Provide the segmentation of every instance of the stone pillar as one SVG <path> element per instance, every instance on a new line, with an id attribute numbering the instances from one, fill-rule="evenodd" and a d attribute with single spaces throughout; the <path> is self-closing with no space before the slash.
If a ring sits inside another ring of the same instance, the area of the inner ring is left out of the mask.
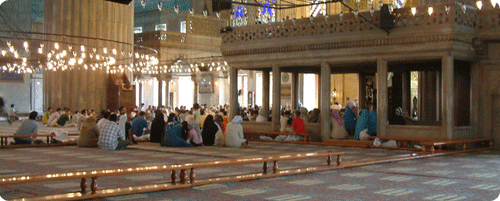
<path id="1" fill-rule="evenodd" d="M 329 64 L 325 62 L 321 62 L 321 73 L 320 78 L 321 82 L 320 87 L 320 107 L 321 129 L 321 138 L 324 139 L 330 139 L 330 117 L 331 119 L 330 110 L 330 102 L 331 80 L 331 69 Z"/>
<path id="2" fill-rule="evenodd" d="M 359 87 L 359 95 L 357 109 L 358 112 L 364 108 L 365 108 L 366 92 L 366 85 L 365 74 L 361 73 L 358 73 Z M 357 117 L 358 114 L 356 112 L 355 116 Z"/>
<path id="3" fill-rule="evenodd" d="M 262 106 L 261 106 L 266 115 L 265 116 L 267 117 L 269 113 L 270 97 L 270 72 L 267 70 L 265 70 L 261 73 L 263 73 L 263 77 L 262 82 L 263 80 L 262 87 L 263 87 L 262 92 Z"/>
<path id="4" fill-rule="evenodd" d="M 170 84 L 171 78 L 166 78 L 165 81 L 166 86 L 165 88 L 165 92 L 163 92 L 167 95 L 165 97 L 166 99 L 165 101 L 166 105 L 164 106 L 169 107 L 173 104 L 170 101 Z"/>
<path id="5" fill-rule="evenodd" d="M 296 110 L 298 106 L 299 90 L 299 73 L 295 72 L 293 73 L 292 74 L 292 109 Z"/>
<path id="6" fill-rule="evenodd" d="M 162 80 L 161 76 L 158 76 L 158 106 L 159 108 L 162 104 L 163 100 L 162 98 L 163 98 L 162 94 L 163 96 L 163 89 L 162 91 L 163 82 L 162 84 L 163 78 Z"/>
<path id="7" fill-rule="evenodd" d="M 199 83 L 196 77 L 197 76 L 192 76 L 193 86 L 194 86 L 193 91 L 194 89 L 193 94 L 193 103 L 199 103 Z"/>
<path id="8" fill-rule="evenodd" d="M 446 139 L 453 139 L 453 135 L 454 123 L 453 119 L 454 111 L 453 112 L 454 104 L 454 91 L 453 87 L 454 81 L 454 57 L 450 55 L 442 57 L 442 68 L 441 72 L 442 86 L 442 127 L 441 129 L 442 133 L 442 137 L 446 137 Z"/>
<path id="9" fill-rule="evenodd" d="M 274 131 L 278 131 L 280 127 L 280 117 L 281 97 L 281 70 L 279 66 L 275 64 L 274 63 L 272 67 L 273 75 L 273 96 L 272 117 L 272 130 Z"/>
<path id="10" fill-rule="evenodd" d="M 143 103 L 142 95 L 143 93 L 143 83 L 141 83 L 143 82 L 139 83 L 139 102 L 140 103 L 136 104 L 140 106 L 141 103 Z"/>
<path id="11" fill-rule="evenodd" d="M 403 102 L 402 107 L 403 111 L 407 111 L 410 115 L 411 116 L 411 92 L 411 73 L 410 71 L 406 71 L 402 73 L 402 104 Z M 394 81 L 393 84 L 394 86 Z"/>
<path id="12" fill-rule="evenodd" d="M 237 107 L 238 103 L 238 72 L 236 68 L 230 68 L 230 93 L 229 91 L 230 102 L 229 100 L 230 108 L 228 118 L 228 122 L 232 120 L 235 115 L 236 117 L 238 109 Z"/>
<path id="13" fill-rule="evenodd" d="M 384 60 L 380 58 L 377 61 L 377 108 L 378 122 L 377 135 L 380 136 L 387 136 L 387 120 L 388 122 L 387 113 L 388 106 L 387 95 L 387 61 Z"/>

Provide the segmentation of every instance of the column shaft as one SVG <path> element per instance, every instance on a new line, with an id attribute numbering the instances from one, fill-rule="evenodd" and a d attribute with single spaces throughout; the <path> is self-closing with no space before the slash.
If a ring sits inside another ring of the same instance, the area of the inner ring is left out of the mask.
<path id="1" fill-rule="evenodd" d="M 231 68 L 230 71 L 230 95 L 229 93 L 230 99 L 230 108 L 228 121 L 230 121 L 234 118 L 233 117 L 237 115 L 238 107 L 237 109 L 238 97 L 238 86 L 237 88 L 238 82 L 238 74 L 237 69 L 233 68 Z"/>
<path id="2" fill-rule="evenodd" d="M 442 127 L 442 136 L 448 139 L 453 139 L 453 131 L 454 125 L 453 121 L 454 113 L 454 91 L 453 87 L 454 81 L 454 60 L 453 56 L 444 56 L 442 59 L 442 72 L 441 76 L 442 82 Z"/>
<path id="3" fill-rule="evenodd" d="M 262 106 L 261 106 L 266 115 L 265 114 L 266 118 L 269 113 L 270 97 L 270 72 L 266 70 L 264 70 L 263 73 L 263 77 L 262 82 L 263 80 L 262 87 L 263 87 L 262 92 Z"/>
<path id="4" fill-rule="evenodd" d="M 297 109 L 298 104 L 299 88 L 299 73 L 295 72 L 293 73 L 292 74 L 292 109 Z"/>
<path id="5" fill-rule="evenodd" d="M 163 84 L 162 81 L 163 81 L 160 77 L 159 75 L 158 78 L 159 76 L 158 81 L 158 106 L 160 107 L 162 105 L 163 99 L 162 100 L 163 96 L 163 89 L 162 91 L 163 86 L 162 88 Z"/>
<path id="6" fill-rule="evenodd" d="M 330 117 L 331 119 L 330 110 L 330 102 L 331 80 L 331 69 L 328 63 L 324 62 L 323 61 L 321 65 L 321 69 L 320 82 L 321 80 L 320 89 L 320 106 L 321 128 L 321 138 L 324 139 L 329 139 L 330 137 Z"/>
<path id="7" fill-rule="evenodd" d="M 378 126 L 377 131 L 377 135 L 380 136 L 386 136 L 387 134 L 387 120 L 388 122 L 387 113 L 388 104 L 387 97 L 387 61 L 384 60 L 379 58 L 377 61 L 377 104 Z"/>
<path id="8" fill-rule="evenodd" d="M 280 127 L 280 117 L 281 97 L 281 70 L 278 65 L 274 65 L 272 66 L 273 76 L 273 95 L 272 116 L 272 130 L 274 131 L 278 131 Z"/>

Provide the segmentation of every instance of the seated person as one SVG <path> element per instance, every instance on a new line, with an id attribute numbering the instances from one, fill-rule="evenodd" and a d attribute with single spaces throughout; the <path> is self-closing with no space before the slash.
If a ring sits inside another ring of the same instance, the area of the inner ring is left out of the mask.
<path id="1" fill-rule="evenodd" d="M 294 133 L 299 134 L 305 134 L 305 126 L 304 122 L 300 116 L 301 114 L 300 110 L 295 112 L 295 117 L 292 122 L 291 125 L 292 128 Z M 299 141 L 303 139 L 303 137 L 298 135 L 290 135 L 284 140 L 287 141 Z"/>
<path id="2" fill-rule="evenodd" d="M 244 138 L 243 129 L 241 125 L 242 121 L 243 123 L 243 118 L 240 116 L 235 116 L 231 122 L 227 124 L 225 134 L 225 146 L 230 147 L 247 147 L 248 143 L 246 139 Z"/>
<path id="3" fill-rule="evenodd" d="M 358 119 L 356 123 L 355 130 L 355 139 L 358 140 L 370 140 L 371 135 L 372 136 L 376 136 L 377 128 L 377 115 L 376 111 L 373 111 L 373 108 L 371 103 L 367 103 L 367 108 L 366 108 L 362 110 Z"/>
<path id="4" fill-rule="evenodd" d="M 348 133 L 350 136 L 354 135 L 355 125 L 355 117 L 353 112 L 350 107 L 346 107 L 345 110 L 345 112 L 343 116 L 344 125 L 345 129 Z"/>
<path id="5" fill-rule="evenodd" d="M 129 145 L 130 145 L 130 141 L 126 139 L 125 134 L 119 127 L 117 123 L 118 118 L 116 114 L 112 114 L 109 118 L 109 121 L 105 123 L 100 131 L 98 143 L 99 148 L 106 150 L 114 150 L 124 148 Z"/>
<path id="6" fill-rule="evenodd" d="M 268 122 L 268 118 L 266 114 L 264 113 L 266 113 L 263 107 L 262 106 L 259 110 L 258 115 L 256 118 L 256 122 Z"/>
<path id="7" fill-rule="evenodd" d="M 308 123 L 308 117 L 309 119 L 308 112 L 307 108 L 303 107 L 301 107 L 299 111 L 300 111 L 300 115 L 301 115 L 300 117 L 304 123 Z"/>
<path id="8" fill-rule="evenodd" d="M 203 124 L 204 126 L 202 130 L 202 132 L 203 144 L 207 146 L 211 146 L 215 144 L 215 137 L 217 133 L 220 129 L 216 123 L 215 124 L 214 119 L 212 115 L 208 115 L 205 120 Z"/>
<path id="9" fill-rule="evenodd" d="M 13 104 L 11 104 L 11 107 L 8 112 L 8 115 L 11 120 L 14 121 L 18 120 L 18 116 L 17 118 L 16 113 L 17 112 L 14 107 L 16 106 Z"/>
<path id="10" fill-rule="evenodd" d="M 200 125 L 195 121 L 190 121 L 187 127 L 189 131 L 188 136 L 188 141 L 194 146 L 202 146 L 202 142 L 203 142 L 200 129 L 198 125 Z"/>
<path id="11" fill-rule="evenodd" d="M 140 137 L 144 135 L 144 130 L 147 129 L 148 129 L 148 123 L 146 119 L 145 118 L 145 113 L 146 112 L 143 111 L 139 112 L 139 116 L 136 117 L 132 120 L 131 127 L 134 136 Z"/>
<path id="12" fill-rule="evenodd" d="M 345 130 L 344 122 L 343 118 L 341 116 L 339 111 L 337 110 L 333 110 L 332 113 L 331 123 L 332 127 L 331 132 L 331 138 L 336 139 L 343 139 L 347 138 L 348 134 L 346 128 Z"/>
<path id="13" fill-rule="evenodd" d="M 80 134 L 77 143 L 78 147 L 98 147 L 99 133 L 96 122 L 96 118 L 93 116 L 89 116 L 85 121 L 82 126 L 80 130 Z"/>
<path id="14" fill-rule="evenodd" d="M 86 110 L 82 110 L 80 113 L 76 112 L 75 113 L 74 117 L 76 126 L 77 126 L 77 129 L 80 130 L 85 121 L 88 117 L 87 115 L 87 111 Z M 96 120 L 95 118 L 94 120 Z"/>
<path id="15" fill-rule="evenodd" d="M 58 127 L 58 124 L 57 123 L 59 119 L 62 112 L 62 111 L 59 107 L 58 109 L 57 107 L 56 112 L 55 112 L 51 114 L 48 120 L 48 123 L 45 125 L 48 127 Z"/>
<path id="16" fill-rule="evenodd" d="M 50 117 L 52 112 L 53 112 L 51 107 L 49 107 L 47 111 L 47 112 L 44 113 L 42 120 L 42 124 L 46 125 L 47 123 L 48 125 L 49 119 Z"/>
<path id="17" fill-rule="evenodd" d="M 161 146 L 174 147 L 192 147 L 193 145 L 186 142 L 182 137 L 183 129 L 181 125 L 179 124 L 175 124 L 177 125 L 172 125 L 172 127 L 167 129 L 161 143 Z"/>
<path id="18" fill-rule="evenodd" d="M 29 119 L 23 121 L 18 129 L 14 135 L 14 136 L 19 135 L 26 135 L 37 134 L 38 132 L 38 124 L 35 120 L 38 114 L 35 110 L 29 114 Z M 33 140 L 29 137 L 17 138 L 19 137 L 14 137 L 15 144 L 31 144 Z"/>
<path id="19" fill-rule="evenodd" d="M 69 109 L 66 109 L 60 116 L 57 122 L 57 125 L 63 127 L 74 127 L 75 125 L 70 121 L 70 117 L 71 113 Z"/>

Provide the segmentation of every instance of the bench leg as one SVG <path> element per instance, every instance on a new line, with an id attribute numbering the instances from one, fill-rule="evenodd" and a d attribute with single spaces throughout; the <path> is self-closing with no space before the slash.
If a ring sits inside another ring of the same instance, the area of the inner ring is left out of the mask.
<path id="1" fill-rule="evenodd" d="M 342 160 L 341 161 L 341 156 L 339 155 L 337 155 L 337 159 L 336 163 L 337 161 L 337 166 L 339 166 L 340 165 Z"/>
<path id="2" fill-rule="evenodd" d="M 193 184 L 195 183 L 195 180 L 196 176 L 194 170 L 194 168 L 191 168 L 190 173 L 190 183 Z"/>
<path id="3" fill-rule="evenodd" d="M 274 161 L 273 169 L 273 173 L 277 173 L 279 169 L 277 161 Z"/>
<path id="4" fill-rule="evenodd" d="M 98 188 L 97 181 L 97 177 L 92 177 L 91 190 L 92 194 L 95 194 Z"/>
<path id="5" fill-rule="evenodd" d="M 81 194 L 85 194 L 86 193 L 87 183 L 86 178 L 82 178 L 81 181 L 80 185 L 81 189 Z"/>
<path id="6" fill-rule="evenodd" d="M 267 173 L 267 168 L 268 170 L 267 163 L 268 162 L 264 162 L 263 167 L 263 173 Z"/>
<path id="7" fill-rule="evenodd" d="M 173 170 L 171 172 L 171 183 L 174 184 L 176 183 L 176 172 L 177 171 Z"/>
<path id="8" fill-rule="evenodd" d="M 327 158 L 327 165 L 330 165 L 331 163 L 331 155 L 328 155 Z"/>
<path id="9" fill-rule="evenodd" d="M 187 179 L 187 176 L 185 168 L 184 170 L 183 168 L 180 172 L 180 176 L 179 174 L 181 184 L 185 184 Z"/>

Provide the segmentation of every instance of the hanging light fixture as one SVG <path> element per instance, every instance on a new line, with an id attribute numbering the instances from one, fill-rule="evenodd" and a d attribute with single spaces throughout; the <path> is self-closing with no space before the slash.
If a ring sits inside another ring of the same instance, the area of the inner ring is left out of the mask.
<path id="1" fill-rule="evenodd" d="M 146 0 L 141 0 L 141 4 L 144 9 L 146 6 Z"/>
<path id="2" fill-rule="evenodd" d="M 451 8 L 449 7 L 451 6 L 445 6 L 445 10 L 446 14 L 449 14 Z"/>
<path id="3" fill-rule="evenodd" d="M 177 13 L 179 13 L 179 7 L 176 3 L 176 5 L 174 5 L 174 11 Z"/>
<path id="4" fill-rule="evenodd" d="M 481 0 L 479 0 L 476 2 L 476 6 L 477 6 L 480 11 L 483 5 Z"/>
<path id="5" fill-rule="evenodd" d="M 428 12 L 429 16 L 432 15 L 433 11 L 433 7 L 428 7 Z"/>
<path id="6" fill-rule="evenodd" d="M 159 1 L 157 5 L 158 6 L 158 10 L 161 11 L 162 9 L 162 7 L 163 3 Z"/>
<path id="7" fill-rule="evenodd" d="M 192 8 L 190 8 L 189 11 L 191 15 L 194 15 L 194 9 Z"/>
<path id="8" fill-rule="evenodd" d="M 416 14 L 416 7 L 411 7 L 411 12 L 413 15 L 414 17 Z"/>

